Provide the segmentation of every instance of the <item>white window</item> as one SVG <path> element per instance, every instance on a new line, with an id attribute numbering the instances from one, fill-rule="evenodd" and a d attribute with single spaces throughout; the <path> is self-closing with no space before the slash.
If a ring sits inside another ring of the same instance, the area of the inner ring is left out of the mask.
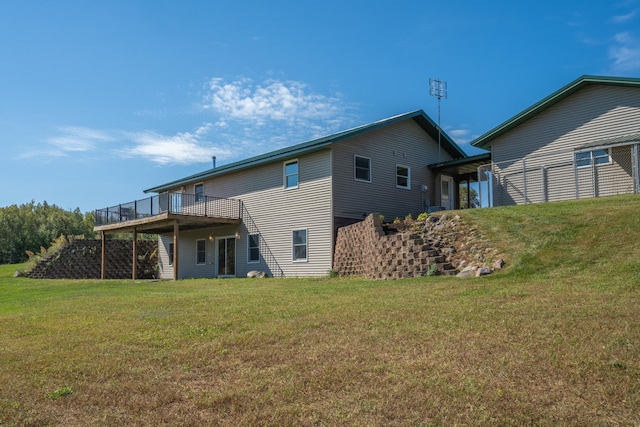
<path id="1" fill-rule="evenodd" d="M 197 240 L 196 243 L 196 264 L 201 265 L 206 264 L 206 240 L 202 239 L 203 240 Z"/>
<path id="2" fill-rule="evenodd" d="M 292 243 L 293 261 L 307 261 L 307 229 L 302 229 L 300 230 L 293 230 L 292 235 Z"/>
<path id="3" fill-rule="evenodd" d="M 248 263 L 256 263 L 260 261 L 260 252 L 259 248 L 260 240 L 260 234 L 250 234 L 248 237 Z"/>
<path id="4" fill-rule="evenodd" d="M 284 189 L 294 188 L 298 188 L 298 159 L 290 161 L 284 163 Z"/>
<path id="5" fill-rule="evenodd" d="M 195 184 L 194 188 L 195 198 L 195 202 L 203 202 L 204 200 L 204 184 L 202 183 L 198 183 L 200 184 Z"/>
<path id="6" fill-rule="evenodd" d="M 354 158 L 354 177 L 356 181 L 371 182 L 371 159 L 364 157 L 355 155 Z"/>
<path id="7" fill-rule="evenodd" d="M 607 164 L 611 163 L 610 153 L 610 149 L 599 149 L 586 152 L 579 152 L 575 154 L 576 162 L 577 167 L 588 167 L 594 165 L 598 165 Z"/>
<path id="8" fill-rule="evenodd" d="M 396 165 L 396 187 L 406 189 L 410 189 L 410 168 L 406 166 Z"/>

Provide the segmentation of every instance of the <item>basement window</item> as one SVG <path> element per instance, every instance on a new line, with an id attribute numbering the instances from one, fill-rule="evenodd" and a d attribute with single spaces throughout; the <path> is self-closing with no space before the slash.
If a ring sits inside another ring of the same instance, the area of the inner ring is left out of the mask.
<path id="1" fill-rule="evenodd" d="M 293 230 L 292 235 L 292 243 L 293 261 L 307 261 L 307 229 L 301 229 L 299 230 Z"/>
<path id="2" fill-rule="evenodd" d="M 206 263 L 206 240 L 202 239 L 203 240 L 197 240 L 196 243 L 196 264 L 201 265 L 207 264 Z"/>
<path id="3" fill-rule="evenodd" d="M 260 234 L 250 234 L 248 237 L 248 263 L 258 263 L 260 260 L 260 251 L 259 247 L 260 241 Z"/>

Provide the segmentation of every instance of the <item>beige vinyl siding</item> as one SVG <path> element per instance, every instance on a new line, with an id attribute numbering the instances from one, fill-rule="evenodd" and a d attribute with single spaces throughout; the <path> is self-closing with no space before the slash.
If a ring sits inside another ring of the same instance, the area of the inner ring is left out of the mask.
<path id="1" fill-rule="evenodd" d="M 300 276 L 325 276 L 331 268 L 333 244 L 331 200 L 330 149 L 273 162 L 259 167 L 228 174 L 205 181 L 204 190 L 206 196 L 241 199 L 259 230 L 261 239 L 266 243 L 287 277 Z M 210 277 L 201 275 L 200 266 L 195 266 L 195 240 L 200 236 L 207 236 L 212 233 L 218 236 L 225 231 L 225 227 L 213 227 L 193 233 L 180 232 L 180 245 L 179 249 L 180 265 L 179 273 L 181 277 Z M 236 243 L 236 276 L 245 277 L 247 272 L 253 270 L 266 271 L 265 263 L 248 263 L 248 238 L 245 223 L 228 230 L 228 235 L 233 235 L 237 227 L 240 236 Z M 293 262 L 292 247 L 292 229 L 308 229 L 308 262 Z M 299 166 L 299 188 L 285 189 L 283 183 L 284 175 L 283 170 L 284 162 L 297 157 Z M 207 258 L 215 257 L 214 248 L 207 247 Z M 261 253 L 261 259 L 266 254 Z"/>
<path id="2" fill-rule="evenodd" d="M 173 241 L 173 235 L 159 235 L 158 257 L 159 259 L 158 265 L 159 267 L 159 279 L 173 279 L 173 272 L 174 274 L 173 265 L 169 264 L 169 246 Z"/>
<path id="3" fill-rule="evenodd" d="M 410 213 L 415 216 L 424 210 L 422 201 L 423 197 L 421 186 L 427 184 L 428 190 L 425 195 L 429 204 L 434 204 L 436 200 L 434 195 L 436 189 L 434 175 L 427 169 L 427 165 L 438 162 L 438 143 L 425 133 L 423 129 L 412 120 L 406 120 L 366 134 L 360 135 L 342 143 L 334 145 L 333 158 L 334 216 L 342 218 L 362 219 L 366 214 L 377 212 L 385 216 L 388 221 L 396 217 L 404 217 Z M 354 155 L 371 158 L 371 183 L 361 182 L 354 179 Z M 396 165 L 410 166 L 411 180 L 411 189 L 396 188 Z M 443 148 L 441 161 L 451 160 L 451 156 Z"/>
<path id="4" fill-rule="evenodd" d="M 576 193 L 573 165 L 574 150 L 580 146 L 609 138 L 637 133 L 640 125 L 640 89 L 625 87 L 601 85 L 591 85 L 575 93 L 498 138 L 492 142 L 492 159 L 499 173 L 501 189 L 494 189 L 494 195 L 502 194 L 503 204 L 526 202 L 522 190 L 523 170 L 526 176 L 527 202 L 536 202 L 560 200 L 575 197 Z M 597 172 L 607 175 L 607 181 L 613 180 L 616 184 L 597 195 L 617 194 L 633 184 L 630 173 L 630 158 L 613 155 L 621 150 L 616 148 L 612 152 L 613 164 L 596 166 Z M 584 180 L 588 170 L 582 168 L 578 170 L 579 197 L 590 197 L 591 191 Z M 545 180 L 549 185 L 545 193 Z"/>

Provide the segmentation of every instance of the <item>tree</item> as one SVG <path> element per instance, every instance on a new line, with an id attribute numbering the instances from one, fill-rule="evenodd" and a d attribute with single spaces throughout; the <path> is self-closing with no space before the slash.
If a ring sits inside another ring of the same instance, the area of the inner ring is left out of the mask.
<path id="1" fill-rule="evenodd" d="M 55 205 L 50 205 L 46 202 L 37 204 L 32 200 L 29 204 L 13 205 L 0 209 L 0 264 L 24 262 L 28 257 L 25 251 L 39 252 L 41 247 L 49 247 L 51 243 L 61 235 L 74 236 L 83 235 L 87 237 L 93 237 L 93 213 L 82 214 L 78 207 L 73 211 L 67 211 Z"/>
<path id="2" fill-rule="evenodd" d="M 480 202 L 478 192 L 475 188 L 469 186 L 465 183 L 462 183 L 459 188 L 460 202 L 460 208 L 468 208 L 466 207 L 476 208 L 480 207 Z"/>

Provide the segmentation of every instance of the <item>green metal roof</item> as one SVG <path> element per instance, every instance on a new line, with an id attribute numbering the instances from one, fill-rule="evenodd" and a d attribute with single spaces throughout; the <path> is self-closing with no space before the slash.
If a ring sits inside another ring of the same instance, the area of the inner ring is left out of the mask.
<path id="1" fill-rule="evenodd" d="M 603 85 L 614 85 L 621 86 L 640 87 L 640 78 L 633 78 L 584 75 L 570 83 L 504 122 L 471 142 L 471 145 L 481 148 L 485 148 L 490 145 L 494 139 L 511 130 L 535 115 L 545 110 L 566 98 L 572 94 L 585 87 L 592 84 Z"/>
<path id="2" fill-rule="evenodd" d="M 438 141 L 438 128 L 435 122 L 421 110 L 411 112 L 392 117 L 368 124 L 288 147 L 211 169 L 145 190 L 144 193 L 155 192 L 162 192 L 183 185 L 221 175 L 258 166 L 268 163 L 320 150 L 340 141 L 396 123 L 413 118 L 434 140 Z M 443 130 L 441 134 L 441 147 L 455 158 L 465 158 L 466 154 L 460 148 Z"/>

